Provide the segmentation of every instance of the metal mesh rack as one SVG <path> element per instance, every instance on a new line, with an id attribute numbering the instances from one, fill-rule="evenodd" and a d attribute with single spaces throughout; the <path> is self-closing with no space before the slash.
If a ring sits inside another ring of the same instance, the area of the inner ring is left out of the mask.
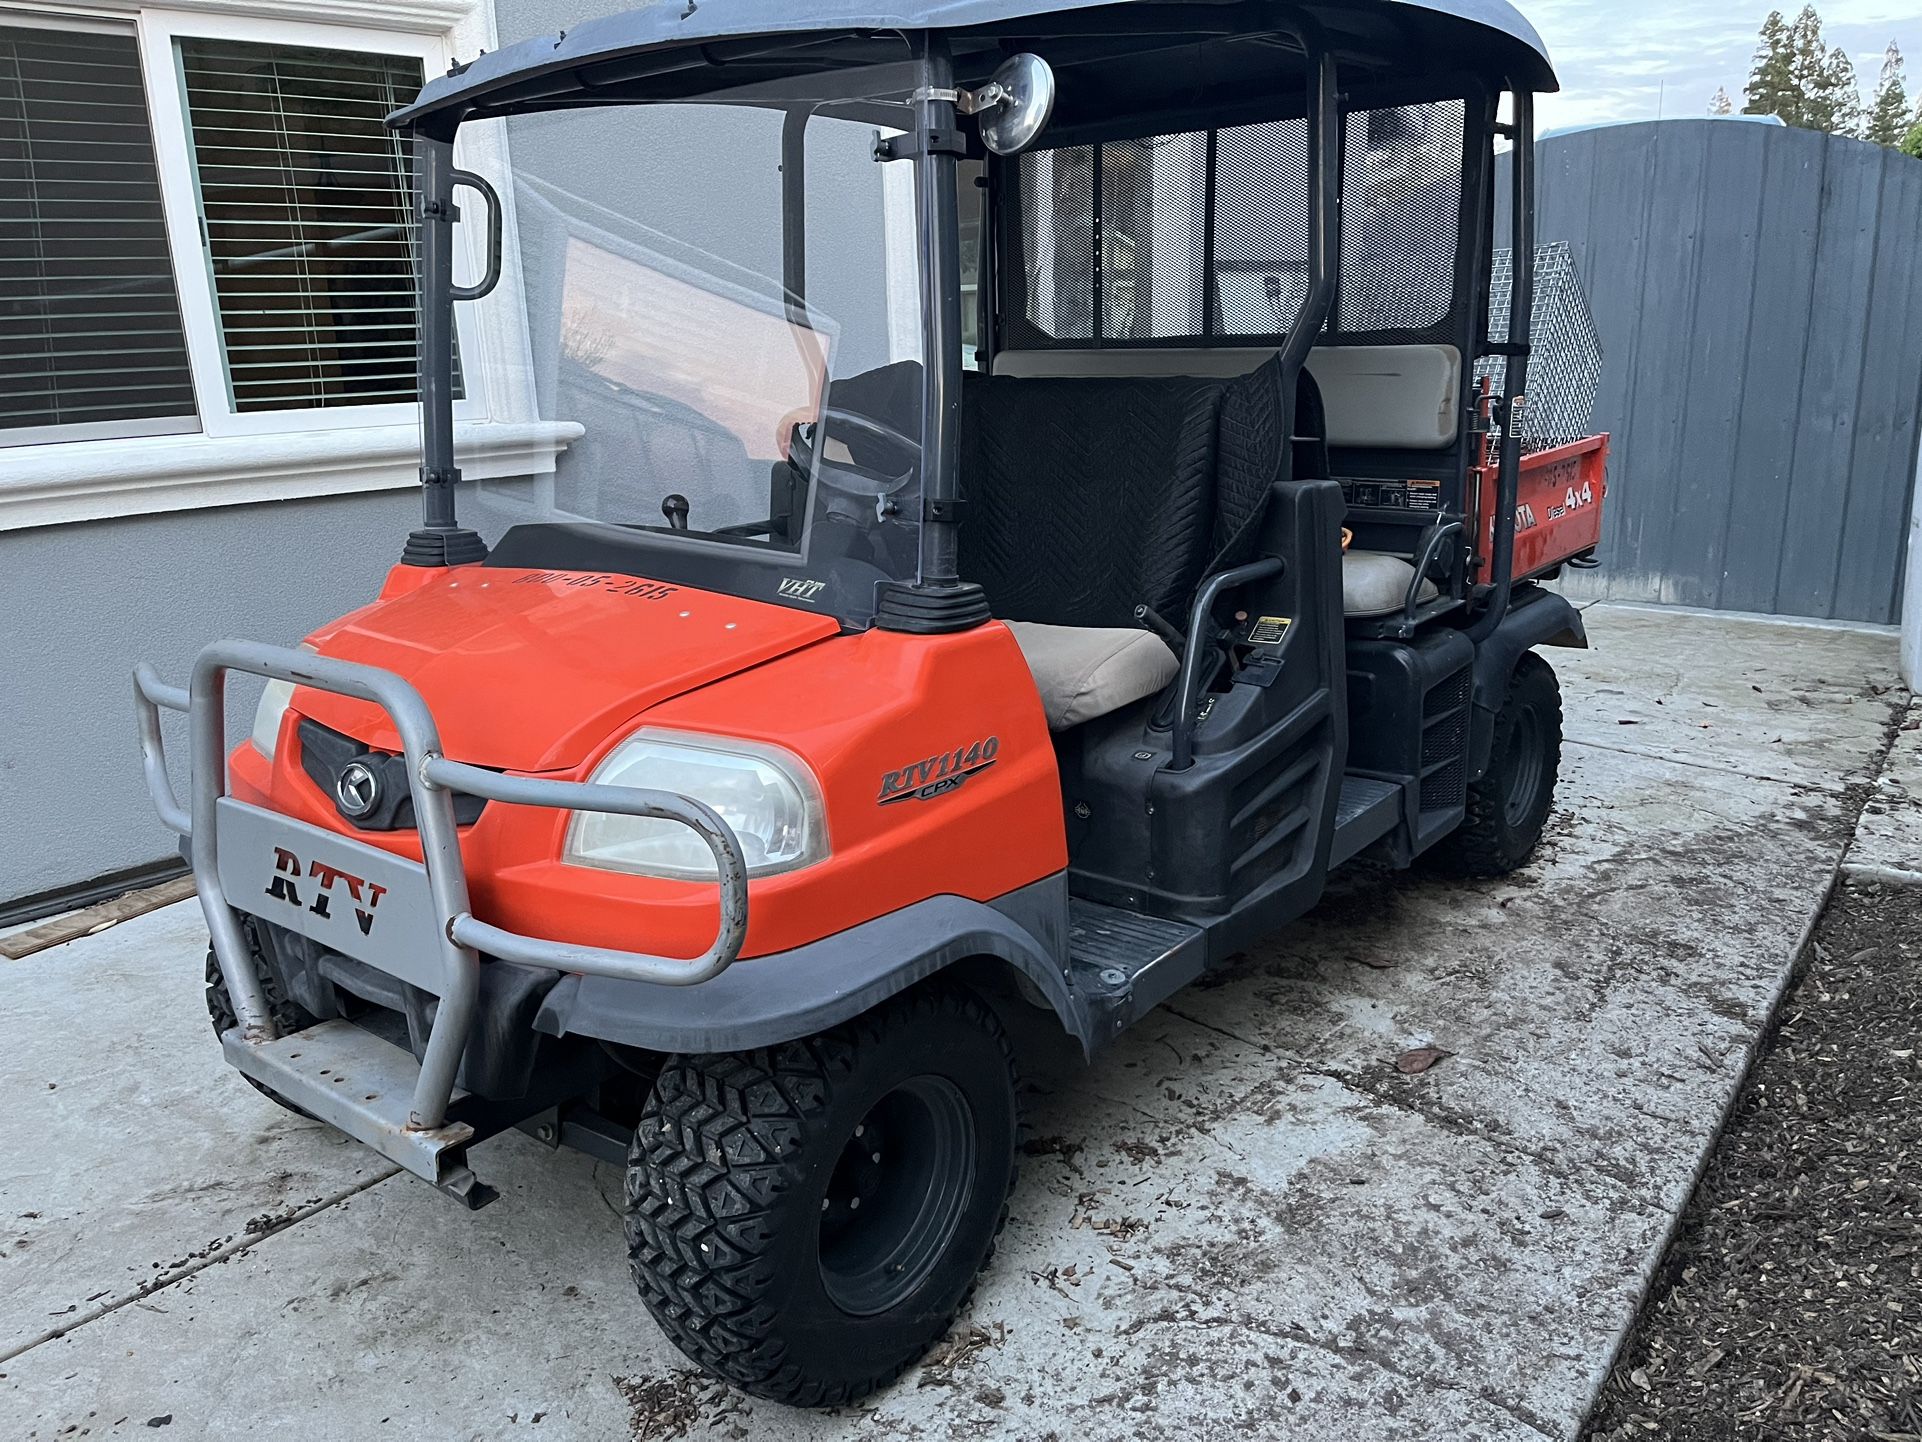
<path id="1" fill-rule="evenodd" d="M 1602 349 L 1568 243 L 1551 241 L 1536 248 L 1534 306 L 1525 402 L 1520 410 L 1519 432 L 1523 454 L 1537 452 L 1588 436 L 1601 375 Z M 1489 335 L 1494 342 L 1508 339 L 1513 268 L 1511 250 L 1498 248 L 1493 254 Z M 1497 396 L 1501 392 L 1507 360 L 1503 357 L 1487 357 L 1476 364 L 1476 381 L 1486 377 Z"/>

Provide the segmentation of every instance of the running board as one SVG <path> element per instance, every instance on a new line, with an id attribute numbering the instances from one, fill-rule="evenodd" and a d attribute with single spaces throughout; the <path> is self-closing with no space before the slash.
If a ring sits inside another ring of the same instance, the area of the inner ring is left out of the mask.
<path id="1" fill-rule="evenodd" d="M 1403 787 L 1394 782 L 1353 775 L 1343 776 L 1337 808 L 1335 828 L 1329 863 L 1330 870 L 1351 859 L 1366 847 L 1390 832 L 1400 820 Z"/>
<path id="2" fill-rule="evenodd" d="M 346 1021 L 330 1020 L 265 1043 L 248 1044 L 237 1027 L 221 1035 L 226 1058 L 245 1075 L 307 1113 L 357 1139 L 473 1210 L 496 1199 L 497 1190 L 479 1181 L 466 1163 L 466 1149 L 476 1138 L 474 1126 L 452 1120 L 431 1132 L 409 1128 L 408 1119 L 421 1068 L 412 1053 Z M 456 1102 L 465 1094 L 456 1088 Z"/>
<path id="3" fill-rule="evenodd" d="M 1205 961 L 1205 934 L 1199 927 L 1071 897 L 1069 905 L 1070 973 L 1073 987 L 1087 1000 L 1092 1029 L 1091 1047 L 1103 1045 L 1202 972 Z"/>

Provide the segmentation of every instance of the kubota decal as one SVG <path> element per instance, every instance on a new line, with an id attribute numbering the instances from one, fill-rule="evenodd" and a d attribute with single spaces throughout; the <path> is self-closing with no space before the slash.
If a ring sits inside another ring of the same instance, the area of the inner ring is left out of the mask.
<path id="1" fill-rule="evenodd" d="M 370 934 L 375 909 L 387 888 L 320 861 L 312 861 L 304 872 L 299 856 L 285 847 L 274 846 L 274 876 L 265 894 L 299 908 L 302 904 L 297 887 L 310 877 L 319 883 L 308 911 L 324 919 L 331 919 L 331 904 L 336 898 L 335 883 L 343 883 L 352 903 L 355 918 L 362 936 Z"/>
<path id="2" fill-rule="evenodd" d="M 884 805 L 907 800 L 928 799 L 958 788 L 971 776 L 993 765 L 999 749 L 998 736 L 992 736 L 884 774 L 877 803 Z"/>

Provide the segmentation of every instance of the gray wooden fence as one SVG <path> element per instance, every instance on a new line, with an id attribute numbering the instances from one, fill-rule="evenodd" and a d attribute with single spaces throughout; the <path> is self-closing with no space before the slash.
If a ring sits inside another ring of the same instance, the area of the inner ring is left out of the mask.
<path id="1" fill-rule="evenodd" d="M 1922 414 L 1922 162 L 1867 143 L 1771 125 L 1701 119 L 1606 127 L 1549 138 L 1539 146 L 1538 238 L 1571 243 L 1605 351 L 1595 424 L 1614 436 L 1600 570 L 1569 575 L 1571 594 L 1893 624 L 1899 617 L 1904 546 Z"/>

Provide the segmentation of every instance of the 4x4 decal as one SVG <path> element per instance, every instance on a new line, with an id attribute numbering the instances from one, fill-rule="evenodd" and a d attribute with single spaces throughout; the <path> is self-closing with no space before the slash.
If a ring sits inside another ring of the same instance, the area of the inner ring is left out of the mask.
<path id="1" fill-rule="evenodd" d="M 928 799 L 958 788 L 971 776 L 994 764 L 999 748 L 998 736 L 989 737 L 884 774 L 877 803 L 884 805 L 907 800 Z"/>
<path id="2" fill-rule="evenodd" d="M 275 846 L 274 876 L 266 891 L 268 895 L 297 907 L 302 905 L 296 884 L 310 877 L 320 883 L 308 911 L 325 919 L 330 918 L 335 882 L 343 883 L 352 902 L 356 922 L 362 935 L 370 934 L 375 909 L 387 888 L 320 861 L 312 861 L 304 873 L 299 856 L 285 847 Z"/>

